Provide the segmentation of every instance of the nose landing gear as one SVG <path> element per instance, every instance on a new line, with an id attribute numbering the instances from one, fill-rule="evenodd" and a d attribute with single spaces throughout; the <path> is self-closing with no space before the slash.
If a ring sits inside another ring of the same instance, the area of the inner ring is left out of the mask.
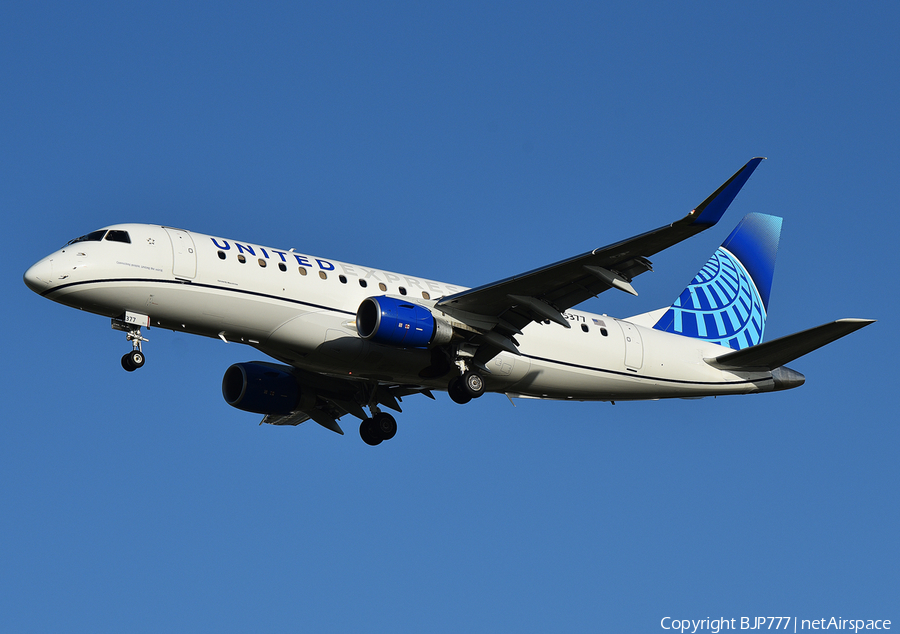
<path id="1" fill-rule="evenodd" d="M 141 335 L 141 326 L 122 319 L 112 319 L 112 328 L 118 330 L 126 332 L 126 339 L 132 343 L 133 350 L 122 357 L 121 364 L 126 371 L 131 372 L 143 366 L 145 362 L 145 357 L 142 351 L 141 343 L 149 341 Z"/>

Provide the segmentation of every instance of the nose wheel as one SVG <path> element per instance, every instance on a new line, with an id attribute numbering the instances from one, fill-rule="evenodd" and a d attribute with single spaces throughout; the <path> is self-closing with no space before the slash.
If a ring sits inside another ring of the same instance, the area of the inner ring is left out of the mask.
<path id="1" fill-rule="evenodd" d="M 145 358 L 141 350 L 134 350 L 124 355 L 121 360 L 122 367 L 127 371 L 131 372 L 143 366 L 145 361 Z"/>
<path id="2" fill-rule="evenodd" d="M 126 371 L 131 372 L 143 366 L 145 362 L 145 355 L 142 353 L 141 343 L 149 341 L 141 335 L 141 327 L 120 319 L 112 319 L 112 328 L 118 330 L 126 332 L 126 339 L 133 345 L 133 350 L 122 357 L 121 364 Z"/>

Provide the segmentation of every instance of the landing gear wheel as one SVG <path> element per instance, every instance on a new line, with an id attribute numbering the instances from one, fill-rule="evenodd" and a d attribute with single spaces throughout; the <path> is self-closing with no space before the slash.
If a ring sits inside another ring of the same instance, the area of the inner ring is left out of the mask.
<path id="1" fill-rule="evenodd" d="M 453 401 L 459 404 L 463 405 L 469 402 L 472 398 L 465 389 L 462 384 L 461 377 L 457 377 L 450 381 L 448 388 L 448 394 Z"/>
<path id="2" fill-rule="evenodd" d="M 397 424 L 394 418 L 389 414 L 381 412 L 375 415 L 373 419 L 373 426 L 382 440 L 390 440 L 395 436 L 397 429 Z"/>
<path id="3" fill-rule="evenodd" d="M 362 439 L 365 443 L 371 446 L 376 446 L 382 442 L 382 438 L 375 426 L 373 419 L 369 418 L 362 421 L 359 432 Z"/>
<path id="4" fill-rule="evenodd" d="M 131 372 L 143 366 L 145 362 L 145 358 L 142 352 L 138 350 L 133 350 L 122 357 L 121 364 L 126 371 Z"/>
<path id="5" fill-rule="evenodd" d="M 483 378 L 479 373 L 469 370 L 464 373 L 460 379 L 459 384 L 464 392 L 468 394 L 472 398 L 477 398 L 483 395 L 485 387 Z"/>
<path id="6" fill-rule="evenodd" d="M 145 358 L 141 350 L 133 350 L 129 355 L 131 363 L 135 368 L 139 368 L 143 366 L 145 362 Z"/>

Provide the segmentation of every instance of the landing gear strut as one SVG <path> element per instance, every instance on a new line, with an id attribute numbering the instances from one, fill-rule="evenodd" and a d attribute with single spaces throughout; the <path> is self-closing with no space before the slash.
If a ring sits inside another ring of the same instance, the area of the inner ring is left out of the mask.
<path id="1" fill-rule="evenodd" d="M 120 319 L 112 319 L 112 328 L 118 330 L 126 332 L 126 337 L 128 341 L 132 343 L 133 350 L 122 357 L 121 364 L 126 371 L 131 372 L 143 366 L 145 362 L 145 357 L 142 351 L 141 343 L 149 341 L 142 336 L 140 326 L 125 321 Z"/>

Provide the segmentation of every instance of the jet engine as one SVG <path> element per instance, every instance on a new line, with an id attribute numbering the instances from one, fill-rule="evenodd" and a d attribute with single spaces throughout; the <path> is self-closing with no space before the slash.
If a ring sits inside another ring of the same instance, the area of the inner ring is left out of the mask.
<path id="1" fill-rule="evenodd" d="M 300 397 L 300 388 L 289 367 L 260 362 L 246 362 L 232 365 L 227 369 L 223 378 L 222 387 L 223 396 L 228 404 L 241 410 L 260 414 L 288 414 L 297 407 Z"/>
<path id="2" fill-rule="evenodd" d="M 364 298 L 358 309 L 356 320 L 357 331 L 362 338 L 377 343 L 405 348 L 431 347 L 448 343 L 453 335 L 453 328 L 449 322 L 437 316 L 428 308 L 406 300 L 384 296 Z"/>

